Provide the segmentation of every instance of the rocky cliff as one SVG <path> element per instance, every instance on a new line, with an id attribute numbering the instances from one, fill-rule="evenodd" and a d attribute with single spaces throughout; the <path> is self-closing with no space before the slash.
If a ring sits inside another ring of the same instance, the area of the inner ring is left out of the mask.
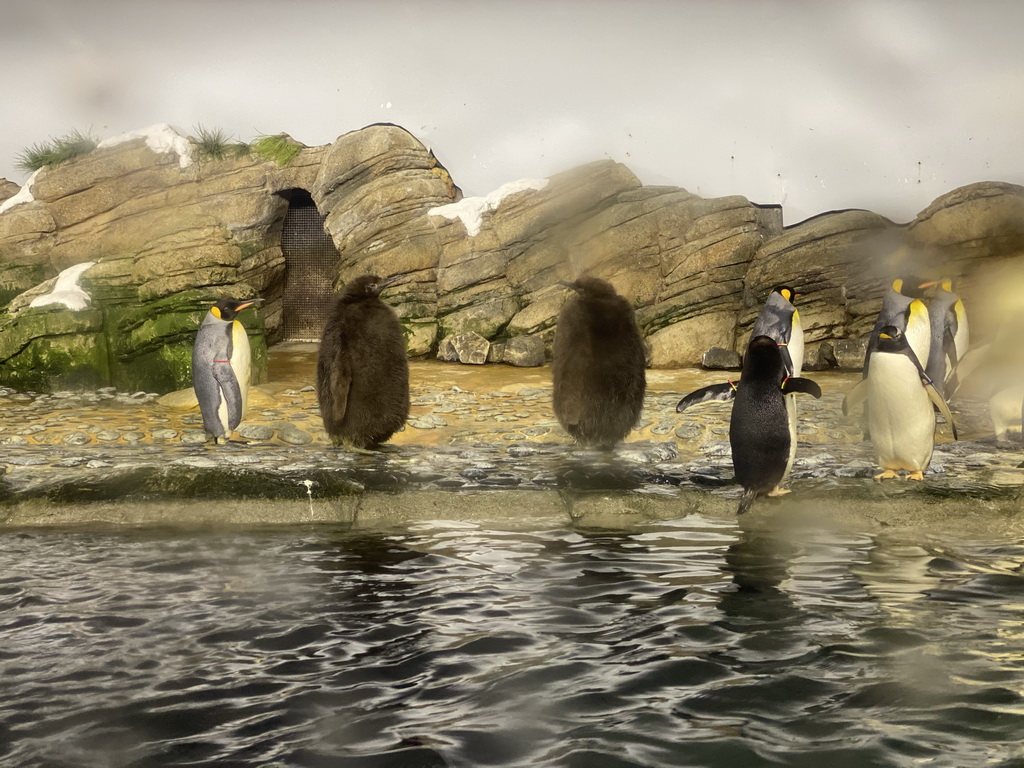
<path id="1" fill-rule="evenodd" d="M 983 329 L 991 292 L 1024 264 L 1024 187 L 988 181 L 955 190 L 937 200 L 908 225 L 897 225 L 869 211 L 835 211 L 784 229 L 780 207 L 755 205 L 739 195 L 707 200 L 677 187 L 644 186 L 626 166 L 610 161 L 595 162 L 547 179 L 512 182 L 485 197 L 463 199 L 448 173 L 420 141 L 396 125 L 375 125 L 343 135 L 329 146 L 303 147 L 286 166 L 248 156 L 215 160 L 202 157 L 195 142 L 161 126 L 111 141 L 76 161 L 40 171 L 21 189 L 0 183 L 0 307 L 0 383 L 41 390 L 101 385 L 162 391 L 188 386 L 190 345 L 203 314 L 216 297 L 260 295 L 266 300 L 251 327 L 257 377 L 265 370 L 265 346 L 281 336 L 285 264 L 280 233 L 293 191 L 310 194 L 339 253 L 330 277 L 339 285 L 361 272 L 404 276 L 386 296 L 401 317 L 411 356 L 441 354 L 470 359 L 536 363 L 553 336 L 555 319 L 567 293 L 558 283 L 583 271 L 611 280 L 634 304 L 655 366 L 695 365 L 710 346 L 741 350 L 760 304 L 773 285 L 788 283 L 802 293 L 801 314 L 810 342 L 856 338 L 869 329 L 885 283 L 901 269 L 962 275 L 962 292 Z M 81 310 L 32 300 L 52 292 L 63 270 L 92 262 L 75 281 L 85 298 Z"/>

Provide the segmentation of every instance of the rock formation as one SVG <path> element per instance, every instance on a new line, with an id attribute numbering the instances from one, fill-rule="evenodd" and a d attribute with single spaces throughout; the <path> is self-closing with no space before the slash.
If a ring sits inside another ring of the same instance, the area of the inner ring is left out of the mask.
<path id="1" fill-rule="evenodd" d="M 584 271 L 609 280 L 633 302 L 655 366 L 697 365 L 708 349 L 742 350 L 761 303 L 774 284 L 791 284 L 803 295 L 798 302 L 812 358 L 822 365 L 852 356 L 831 342 L 862 337 L 870 327 L 884 286 L 894 272 L 908 268 L 964 276 L 960 289 L 978 329 L 992 327 L 996 294 L 1024 264 L 1024 187 L 992 181 L 971 185 L 941 196 L 908 225 L 897 225 L 867 210 L 834 211 L 784 229 L 780 207 L 755 205 L 739 195 L 707 200 L 677 187 L 644 186 L 628 168 L 612 161 L 593 162 L 547 179 L 512 182 L 484 197 L 465 198 L 428 148 L 397 125 L 375 125 L 343 135 L 329 146 L 302 148 L 286 166 L 249 156 L 219 160 L 203 159 L 196 144 L 163 125 L 107 142 L 85 157 L 36 173 L 23 189 L 0 182 L 0 384 L 43 390 L 83 385 L 166 391 L 189 386 L 188 354 L 201 316 L 217 297 L 259 295 L 266 300 L 250 332 L 257 378 L 265 372 L 265 345 L 281 338 L 286 262 L 281 246 L 282 226 L 294 191 L 309 193 L 339 254 L 329 277 L 338 286 L 357 274 L 404 275 L 385 295 L 401 318 L 410 354 L 533 366 L 543 358 L 566 292 L 558 283 Z M 31 306 L 65 269 L 91 262 L 76 282 L 87 298 L 81 310 L 54 304 Z"/>

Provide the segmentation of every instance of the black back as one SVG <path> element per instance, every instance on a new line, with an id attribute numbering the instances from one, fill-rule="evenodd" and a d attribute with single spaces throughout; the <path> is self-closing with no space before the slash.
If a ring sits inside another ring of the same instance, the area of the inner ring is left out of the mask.
<path id="1" fill-rule="evenodd" d="M 745 488 L 759 495 L 770 491 L 782 480 L 788 459 L 790 440 L 787 411 L 782 386 L 786 375 L 782 355 L 776 342 L 767 336 L 759 336 L 751 339 L 744 357 L 741 380 L 735 395 L 730 426 L 730 440 L 736 480 Z"/>
<path id="2" fill-rule="evenodd" d="M 384 442 L 404 425 L 409 412 L 408 366 L 404 336 L 394 311 L 378 298 L 382 281 L 374 276 L 363 276 L 352 281 L 336 302 L 333 315 L 324 328 L 318 355 L 317 376 L 318 399 L 325 429 L 335 441 L 363 448 Z"/>
<path id="3" fill-rule="evenodd" d="M 581 445 L 608 448 L 624 438 L 637 422 L 641 413 L 646 384 L 644 344 L 635 320 L 634 308 L 606 281 L 591 277 L 583 277 L 570 285 L 577 294 L 568 299 L 559 314 L 553 350 L 553 404 L 556 417 L 569 434 Z"/>

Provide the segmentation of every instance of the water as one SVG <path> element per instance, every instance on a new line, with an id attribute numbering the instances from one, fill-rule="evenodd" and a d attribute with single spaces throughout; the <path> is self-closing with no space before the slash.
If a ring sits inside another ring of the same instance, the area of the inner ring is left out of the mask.
<path id="1" fill-rule="evenodd" d="M 197 533 L 94 530 L 6 533 L 0 551 L 0 764 L 14 766 L 628 766 L 1024 766 L 1024 541 L 739 529 L 735 522 L 694 516 L 619 529 L 571 527 L 556 519 L 517 530 L 467 522 L 423 522 L 379 530 L 302 529 Z"/>

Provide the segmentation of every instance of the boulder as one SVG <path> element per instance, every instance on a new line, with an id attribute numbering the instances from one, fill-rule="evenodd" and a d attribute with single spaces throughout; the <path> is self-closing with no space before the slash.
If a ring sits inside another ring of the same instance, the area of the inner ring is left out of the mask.
<path id="1" fill-rule="evenodd" d="M 842 369 L 855 370 L 862 369 L 867 350 L 867 339 L 862 337 L 857 339 L 839 339 L 830 343 L 831 353 L 828 357 L 835 361 L 836 366 Z"/>
<path id="2" fill-rule="evenodd" d="M 540 338 L 532 336 L 518 336 L 510 339 L 506 342 L 503 354 L 503 362 L 519 367 L 535 367 L 543 365 L 545 358 L 545 344 Z"/>
<path id="3" fill-rule="evenodd" d="M 657 368 L 672 368 L 698 365 L 709 345 L 730 348 L 734 345 L 736 315 L 731 312 L 721 312 L 692 317 L 668 326 L 656 332 L 648 338 L 651 349 L 651 366 Z"/>
<path id="4" fill-rule="evenodd" d="M 733 350 L 720 347 L 713 347 L 704 352 L 701 361 L 701 366 L 706 369 L 719 370 L 739 370 L 741 367 L 741 358 L 739 354 Z"/>
<path id="5" fill-rule="evenodd" d="M 446 337 L 441 341 L 438 351 L 438 359 L 448 362 L 459 362 L 465 364 L 481 365 L 487 362 L 490 343 L 484 338 L 478 334 L 470 332 Z"/>
<path id="6" fill-rule="evenodd" d="M 0 178 L 0 203 L 1 203 L 14 196 L 21 190 L 21 186 L 5 178 Z"/>

